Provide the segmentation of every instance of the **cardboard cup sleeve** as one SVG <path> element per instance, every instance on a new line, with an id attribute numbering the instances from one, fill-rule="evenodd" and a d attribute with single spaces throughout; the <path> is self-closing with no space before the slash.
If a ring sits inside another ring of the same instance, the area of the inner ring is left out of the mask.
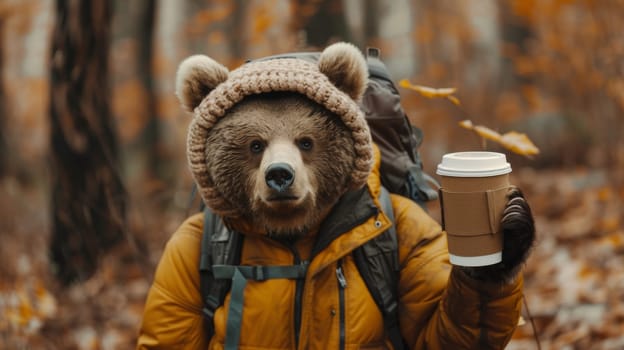
<path id="1" fill-rule="evenodd" d="M 500 231 L 500 220 L 507 201 L 508 186 L 492 190 L 465 192 L 455 192 L 440 188 L 440 195 L 442 219 L 442 225 L 447 234 L 448 240 L 448 247 L 452 263 L 465 266 L 481 266 L 494 264 L 501 261 L 502 255 L 502 235 Z"/>

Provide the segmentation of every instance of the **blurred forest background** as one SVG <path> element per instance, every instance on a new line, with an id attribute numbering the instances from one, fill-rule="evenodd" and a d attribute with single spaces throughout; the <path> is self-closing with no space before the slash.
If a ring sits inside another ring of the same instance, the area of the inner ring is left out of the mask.
<path id="1" fill-rule="evenodd" d="M 160 0 L 0 0 L 0 349 L 128 349 L 134 346 L 145 297 L 157 262 L 168 237 L 189 213 L 191 182 L 185 159 L 185 137 L 190 115 L 183 113 L 173 92 L 176 67 L 184 57 L 204 52 L 232 69 L 247 59 L 289 51 L 319 49 L 336 40 L 348 40 L 361 47 L 378 46 L 394 77 L 430 87 L 456 87 L 461 108 L 443 99 L 426 99 L 410 90 L 400 90 L 411 121 L 425 131 L 421 153 L 430 174 L 445 152 L 485 148 L 506 153 L 514 170 L 511 180 L 525 190 L 537 219 L 539 241 L 526 268 L 526 303 L 521 324 L 507 349 L 536 349 L 532 320 L 543 349 L 624 349 L 624 111 L 624 0 L 402 0 Z M 526 133 L 542 152 L 530 159 L 506 151 L 457 126 L 465 118 L 503 133 L 512 130 Z M 429 212 L 438 219 L 438 209 L 433 202 Z"/>

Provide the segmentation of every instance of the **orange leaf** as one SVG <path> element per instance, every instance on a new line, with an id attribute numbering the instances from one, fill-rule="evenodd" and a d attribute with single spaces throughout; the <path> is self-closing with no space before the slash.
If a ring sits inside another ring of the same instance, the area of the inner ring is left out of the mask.
<path id="1" fill-rule="evenodd" d="M 511 131 L 501 136 L 500 144 L 506 148 L 518 154 L 526 156 L 530 156 L 538 154 L 539 150 L 528 137 L 526 134 Z"/>
<path id="2" fill-rule="evenodd" d="M 447 99 L 453 103 L 454 104 L 458 106 L 462 105 L 461 104 L 459 100 L 459 99 L 454 96 L 447 96 Z"/>
<path id="3" fill-rule="evenodd" d="M 418 92 L 422 96 L 428 98 L 445 98 L 452 102 L 452 103 L 456 105 L 460 105 L 460 101 L 454 96 L 451 95 L 456 92 L 456 88 L 433 88 L 425 86 L 419 85 L 414 85 L 410 83 L 407 79 L 403 79 L 398 82 L 399 86 Z"/>
<path id="4" fill-rule="evenodd" d="M 480 136 L 486 139 L 500 143 L 501 139 L 501 135 L 495 131 L 486 127 L 477 125 L 473 127 L 473 131 L 474 131 Z"/>
<path id="5" fill-rule="evenodd" d="M 473 127 L 473 123 L 469 120 L 467 119 L 459 122 L 460 127 L 462 127 L 469 130 L 472 130 Z"/>
<path id="6" fill-rule="evenodd" d="M 539 153 L 539 150 L 528 137 L 526 134 L 520 133 L 513 131 L 506 133 L 502 135 L 495 131 L 484 126 L 475 125 L 469 120 L 464 120 L 459 123 L 461 127 L 474 132 L 482 138 L 496 142 L 507 149 L 515 153 L 529 157 Z"/>
<path id="7" fill-rule="evenodd" d="M 56 314 L 57 310 L 57 302 L 53 295 L 41 285 L 38 285 L 35 290 L 35 294 L 36 298 L 38 315 L 44 318 L 51 318 Z"/>

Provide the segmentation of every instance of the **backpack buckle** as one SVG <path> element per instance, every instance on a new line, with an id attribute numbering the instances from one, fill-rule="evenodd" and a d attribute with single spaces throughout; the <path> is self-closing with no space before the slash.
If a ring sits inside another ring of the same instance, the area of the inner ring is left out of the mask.
<path id="1" fill-rule="evenodd" d="M 369 57 L 376 58 L 380 58 L 380 49 L 375 47 L 367 47 L 366 56 Z"/>
<path id="2" fill-rule="evenodd" d="M 205 307 L 203 308 L 202 309 L 202 314 L 203 314 L 205 318 L 212 320 L 214 317 L 214 311 L 206 307 Z"/>
<path id="3" fill-rule="evenodd" d="M 253 266 L 253 268 L 251 272 L 252 276 L 252 279 L 256 281 L 263 281 L 267 279 L 267 275 L 265 272 L 264 266 Z"/>
<path id="4" fill-rule="evenodd" d="M 215 298 L 211 296 L 209 296 L 205 298 L 204 302 L 204 306 L 202 309 L 202 314 L 207 318 L 211 320 L 214 316 L 215 310 L 219 307 L 221 303 Z"/>
<path id="5" fill-rule="evenodd" d="M 204 323 L 203 321 L 204 329 L 208 337 L 212 337 L 214 334 L 214 322 L 213 324 L 214 316 L 214 312 L 213 312 L 209 309 L 204 307 L 202 310 L 202 313 L 204 317 Z"/>

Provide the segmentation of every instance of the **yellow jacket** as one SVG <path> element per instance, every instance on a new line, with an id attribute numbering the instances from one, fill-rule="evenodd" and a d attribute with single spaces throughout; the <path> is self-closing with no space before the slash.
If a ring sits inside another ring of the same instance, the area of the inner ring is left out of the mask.
<path id="1" fill-rule="evenodd" d="M 344 292 L 344 343 L 347 349 L 391 349 L 391 344 L 385 335 L 382 315 L 359 274 L 351 254 L 354 249 L 387 229 L 391 223 L 384 214 L 363 214 L 372 204 L 381 209 L 378 199 L 381 187 L 378 171 L 374 170 L 368 181 L 368 191 L 363 191 L 355 206 L 350 208 L 334 227 L 350 222 L 347 231 L 328 238 L 322 233 L 301 241 L 293 248 L 278 243 L 244 225 L 236 228 L 245 235 L 240 265 L 292 265 L 297 259 L 304 260 L 311 258 L 304 283 L 299 286 L 299 299 L 296 280 L 274 279 L 260 282 L 249 281 L 245 287 L 240 342 L 240 349 L 338 349 L 340 342 L 339 288 L 336 271 L 340 260 L 347 283 Z M 502 349 L 510 339 L 520 316 L 522 292 L 522 276 L 511 284 L 500 285 L 488 284 L 470 279 L 449 264 L 446 238 L 439 225 L 416 204 L 408 199 L 392 194 L 401 268 L 399 286 L 399 313 L 400 329 L 408 347 L 412 349 Z M 217 310 L 214 318 L 215 336 L 209 339 L 205 336 L 202 312 L 203 305 L 199 290 L 199 257 L 204 215 L 198 214 L 185 221 L 167 243 L 147 299 L 137 349 L 222 349 L 224 344 L 229 295 L 225 301 L 225 305 Z M 295 331 L 296 311 L 300 314 L 299 332 Z M 316 241 L 324 241 L 319 252 L 313 247 Z"/>

